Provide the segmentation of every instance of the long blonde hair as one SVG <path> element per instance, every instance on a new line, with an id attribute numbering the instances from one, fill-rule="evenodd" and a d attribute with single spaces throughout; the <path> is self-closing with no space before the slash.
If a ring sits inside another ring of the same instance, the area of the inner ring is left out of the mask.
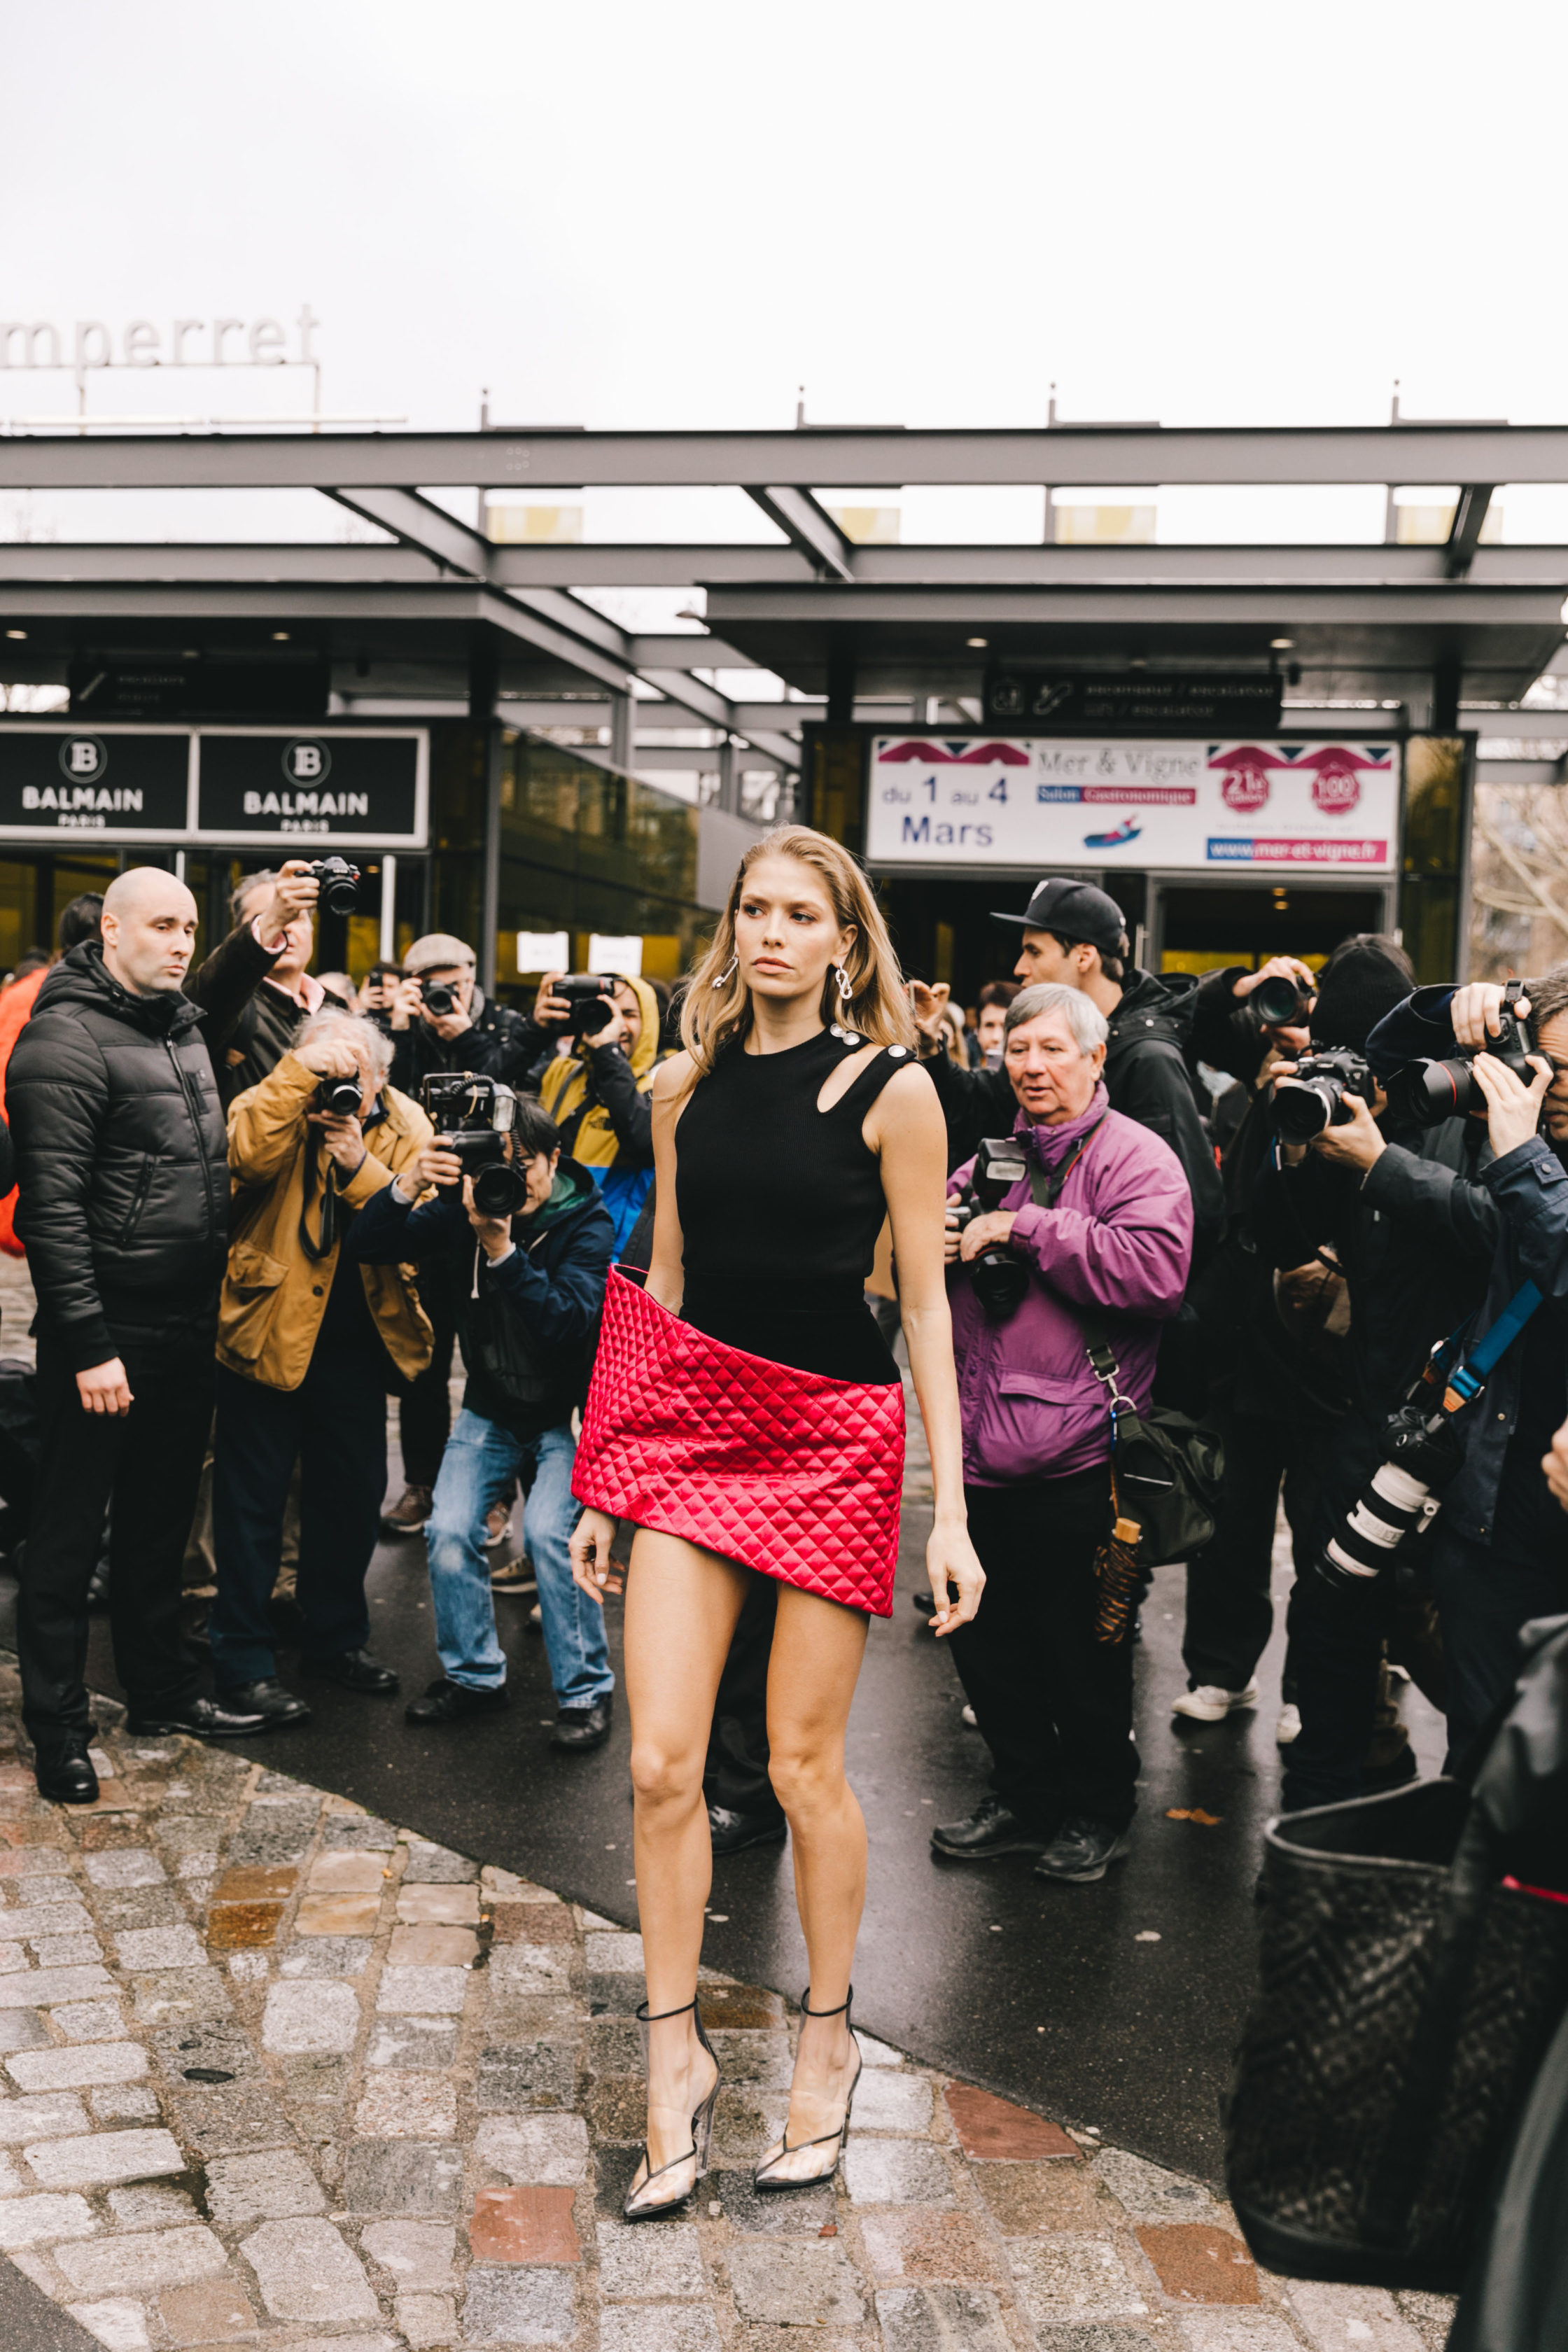
<path id="1" fill-rule="evenodd" d="M 826 977 L 819 1012 L 825 1025 L 836 1022 L 878 1045 L 916 1045 L 916 1033 L 900 968 L 869 882 L 855 858 L 837 840 L 805 825 L 782 824 L 766 833 L 743 856 L 713 938 L 687 985 L 679 1018 L 682 1042 L 700 1076 L 708 1075 L 723 1047 L 751 1026 L 751 996 L 736 965 L 735 919 L 747 872 L 760 858 L 789 856 L 809 867 L 822 882 L 840 929 L 855 928 L 856 937 L 843 960 L 851 994 L 842 1001 L 832 971 Z"/>

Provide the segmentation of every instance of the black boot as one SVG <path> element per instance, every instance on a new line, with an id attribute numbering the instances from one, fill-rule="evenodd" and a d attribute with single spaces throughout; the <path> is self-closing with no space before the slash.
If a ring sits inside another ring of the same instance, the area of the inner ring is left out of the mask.
<path id="1" fill-rule="evenodd" d="M 86 1737 L 60 1739 L 49 1751 L 37 1750 L 35 1757 L 35 1775 L 39 1794 L 47 1800 L 66 1804 L 90 1804 L 96 1802 L 100 1792 L 97 1774 L 88 1754 Z"/>
<path id="2" fill-rule="evenodd" d="M 733 1854 L 755 1845 L 783 1843 L 787 1833 L 787 1824 L 782 1811 L 740 1811 L 711 1803 L 707 1806 L 712 1852 L 715 1856 Z"/>
<path id="3" fill-rule="evenodd" d="M 181 1734 L 203 1739 L 251 1737 L 268 1728 L 268 1717 L 259 1713 L 239 1711 L 201 1696 L 158 1712 L 130 1712 L 125 1729 L 139 1737 Z"/>
<path id="4" fill-rule="evenodd" d="M 330 1680 L 347 1689 L 377 1695 L 392 1695 L 401 1686 L 396 1673 L 375 1659 L 367 1650 L 361 1648 L 321 1658 L 301 1660 L 301 1671 L 308 1675 Z"/>
<path id="5" fill-rule="evenodd" d="M 422 1698 L 411 1702 L 405 1711 L 406 1722 L 416 1725 L 444 1725 L 503 1711 L 509 1703 L 505 1684 L 484 1689 L 458 1684 L 443 1676 L 430 1684 Z"/>
<path id="6" fill-rule="evenodd" d="M 561 1707 L 552 1735 L 552 1745 L 579 1752 L 594 1748 L 603 1744 L 609 1734 L 612 1710 L 612 1696 L 607 1695 L 588 1706 Z"/>
<path id="7" fill-rule="evenodd" d="M 1039 1853 L 1047 1843 L 1047 1837 L 1020 1820 L 992 1793 L 984 1798 L 972 1815 L 957 1822 L 934 1826 L 930 1842 L 934 1851 L 949 1858 L 983 1859 L 1015 1852 Z"/>
<path id="8" fill-rule="evenodd" d="M 224 1688 L 219 1694 L 220 1704 L 231 1713 L 261 1716 L 273 1727 L 299 1724 L 310 1720 L 310 1709 L 273 1675 Z"/>

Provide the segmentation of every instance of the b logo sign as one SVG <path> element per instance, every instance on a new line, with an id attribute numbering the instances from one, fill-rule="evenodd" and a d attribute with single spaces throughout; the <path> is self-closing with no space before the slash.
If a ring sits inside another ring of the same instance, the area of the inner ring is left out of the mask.
<path id="1" fill-rule="evenodd" d="M 58 763 L 63 774 L 73 782 L 89 783 L 98 782 L 106 772 L 108 762 L 107 746 L 102 739 L 89 735 L 68 735 L 62 740 L 58 755 Z"/>
<path id="2" fill-rule="evenodd" d="M 282 764 L 284 776 L 290 784 L 314 786 L 323 782 L 331 772 L 331 757 L 328 744 L 320 739 L 298 739 L 288 743 L 283 754 Z"/>

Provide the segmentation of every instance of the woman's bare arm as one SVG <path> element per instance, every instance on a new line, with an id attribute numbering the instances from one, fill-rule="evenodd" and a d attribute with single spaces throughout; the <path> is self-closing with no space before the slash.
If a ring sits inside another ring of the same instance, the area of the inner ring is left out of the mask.
<path id="1" fill-rule="evenodd" d="M 659 1065 L 651 1091 L 656 1193 L 654 1234 L 646 1289 L 648 1296 L 673 1313 L 679 1313 L 684 1291 L 683 1242 L 676 1191 L 676 1129 L 689 1095 L 694 1072 L 690 1057 L 682 1052 Z"/>
<path id="2" fill-rule="evenodd" d="M 864 1138 L 879 1153 L 883 1190 L 891 1220 L 902 1324 L 931 1463 L 936 1513 L 927 1552 L 936 1607 L 932 1628 L 942 1634 L 973 1617 L 985 1579 L 968 1536 L 963 1484 L 960 1409 L 944 1270 L 946 1125 L 933 1086 L 925 1070 L 910 1066 L 888 1082 L 868 1117 Z M 949 1583 L 957 1588 L 957 1602 L 949 1598 Z"/>

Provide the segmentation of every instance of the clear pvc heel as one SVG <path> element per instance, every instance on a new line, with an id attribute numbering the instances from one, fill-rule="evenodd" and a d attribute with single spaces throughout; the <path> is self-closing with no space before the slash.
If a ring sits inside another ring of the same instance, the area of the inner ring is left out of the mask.
<path id="1" fill-rule="evenodd" d="M 700 2046 L 715 2063 L 715 2079 L 711 2089 L 691 2116 L 692 2148 L 660 2168 L 653 2168 L 647 2144 L 623 2206 L 623 2218 L 629 2222 L 655 2218 L 681 2206 L 708 2170 L 717 2100 L 722 2083 L 716 2054 L 709 2042 L 695 1999 L 683 2008 L 651 2016 L 645 2002 L 637 2012 L 642 2043 L 646 2074 L 649 2061 L 649 2024 L 690 2013 Z"/>
<path id="2" fill-rule="evenodd" d="M 802 2016 L 818 2018 L 845 2015 L 847 2031 L 856 2050 L 857 2063 L 846 2099 L 844 2116 L 837 2130 L 791 2147 L 785 2134 L 776 2153 L 763 2159 L 753 2175 L 753 2189 L 763 2192 L 779 2192 L 818 2184 L 832 2178 L 842 2157 L 848 2132 L 854 2095 L 864 2063 L 850 2024 L 854 1991 L 851 1986 L 847 2000 L 837 2009 L 821 2012 L 810 2009 L 808 1987 L 801 2000 Z M 820 2148 L 826 2152 L 816 2169 L 803 2175 L 781 2173 L 774 2168 L 805 2148 Z"/>

